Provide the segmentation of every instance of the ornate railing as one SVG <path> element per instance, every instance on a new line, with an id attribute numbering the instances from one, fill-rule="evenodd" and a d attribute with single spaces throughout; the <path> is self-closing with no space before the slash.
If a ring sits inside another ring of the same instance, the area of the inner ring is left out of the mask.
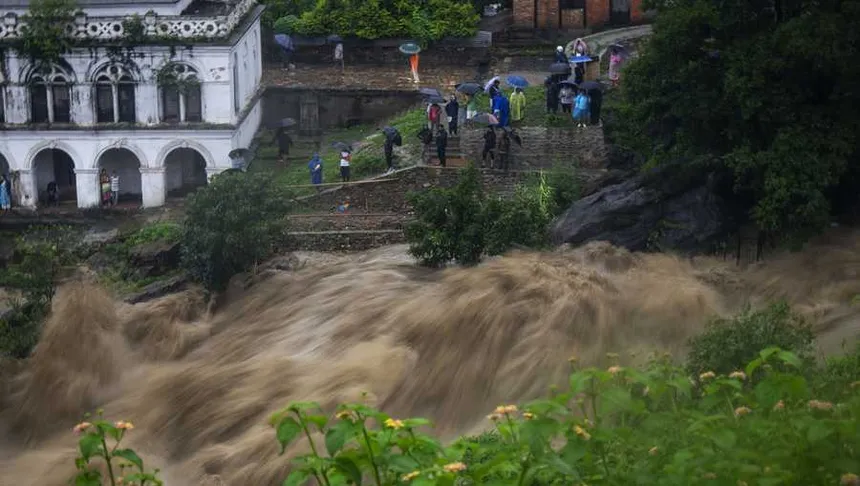
<path id="1" fill-rule="evenodd" d="M 89 17 L 84 13 L 76 14 L 74 21 L 67 24 L 66 31 L 70 38 L 81 40 L 105 41 L 121 39 L 130 35 L 126 30 L 132 20 L 139 21 L 135 35 L 154 40 L 165 38 L 190 39 L 216 39 L 226 37 L 234 30 L 252 8 L 257 4 L 257 0 L 240 0 L 227 15 L 206 17 L 196 16 L 158 16 L 153 11 L 139 17 Z M 12 13 L 7 13 L 0 25 L 0 40 L 13 40 L 20 37 L 26 25 L 25 20 Z"/>

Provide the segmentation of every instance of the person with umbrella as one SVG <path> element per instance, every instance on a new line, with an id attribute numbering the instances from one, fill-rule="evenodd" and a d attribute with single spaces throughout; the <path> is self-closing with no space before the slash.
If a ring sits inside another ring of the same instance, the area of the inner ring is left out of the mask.
<path id="1" fill-rule="evenodd" d="M 449 101 L 445 106 L 445 111 L 448 118 L 448 130 L 451 135 L 456 135 L 458 131 L 459 105 L 456 95 L 452 94 Z"/>
<path id="2" fill-rule="evenodd" d="M 439 126 L 440 126 L 442 109 L 437 102 L 431 102 L 428 106 L 427 110 L 428 122 L 428 126 L 431 131 L 436 131 Z"/>
<path id="3" fill-rule="evenodd" d="M 323 180 L 323 169 L 322 160 L 317 152 L 313 156 L 308 165 L 310 173 L 311 184 L 316 185 L 322 184 Z"/>
<path id="4" fill-rule="evenodd" d="M 484 144 L 481 157 L 482 160 L 481 165 L 482 169 L 486 165 L 488 156 L 490 160 L 490 166 L 494 165 L 495 158 L 493 153 L 496 143 L 496 135 L 493 126 L 489 126 L 483 136 L 484 140 Z"/>
<path id="5" fill-rule="evenodd" d="M 544 85 L 546 89 L 545 93 L 546 111 L 549 114 L 556 114 L 558 110 L 559 96 L 558 84 L 554 80 L 552 76 L 546 78 Z"/>
<path id="6" fill-rule="evenodd" d="M 286 163 L 287 158 L 289 155 L 290 148 L 293 144 L 293 140 L 289 134 L 287 126 L 281 126 L 276 130 L 273 142 L 277 142 L 278 150 L 278 157 L 281 163 Z"/>
<path id="7" fill-rule="evenodd" d="M 590 124 L 601 126 L 600 116 L 602 104 L 602 93 L 603 87 L 599 81 L 587 81 L 580 86 L 587 93 L 590 100 Z"/>
<path id="8" fill-rule="evenodd" d="M 521 88 L 517 87 L 510 98 L 511 116 L 512 121 L 518 122 L 522 120 L 524 116 L 524 112 L 526 105 L 526 98 L 524 93 Z"/>
<path id="9" fill-rule="evenodd" d="M 283 33 L 279 33 L 274 36 L 276 44 L 281 48 L 282 60 L 282 67 L 286 69 L 291 69 L 293 66 L 291 62 L 295 49 L 292 36 L 285 32 Z"/>
<path id="10" fill-rule="evenodd" d="M 335 46 L 333 56 L 336 64 L 340 64 L 342 74 L 345 70 L 344 57 L 344 51 L 343 44 L 339 39 Z"/>
<path id="11" fill-rule="evenodd" d="M 564 83 L 559 83 L 560 87 L 559 95 L 559 99 L 562 109 L 562 113 L 571 113 L 571 109 L 573 104 L 575 95 L 572 83 L 568 82 Z"/>
<path id="12" fill-rule="evenodd" d="M 349 150 L 341 150 L 340 171 L 343 182 L 350 182 L 350 172 L 351 154 Z"/>
<path id="13" fill-rule="evenodd" d="M 576 122 L 578 127 L 585 128 L 589 116 L 590 104 L 590 100 L 585 90 L 586 89 L 581 89 L 575 99 L 575 108 L 573 112 L 573 117 Z"/>
<path id="14" fill-rule="evenodd" d="M 393 158 L 393 149 L 394 145 L 399 145 L 403 142 L 398 131 L 391 127 L 386 127 L 383 129 L 385 136 L 384 147 L 384 153 L 388 172 L 394 171 Z"/>
<path id="15" fill-rule="evenodd" d="M 498 95 L 493 100 L 493 113 L 499 121 L 498 126 L 503 128 L 509 124 L 510 116 L 510 102 L 504 95 Z"/>
<path id="16" fill-rule="evenodd" d="M 489 95 L 491 101 L 498 96 L 502 96 L 502 92 L 500 86 L 500 80 L 496 77 L 490 85 L 487 91 Z"/>
<path id="17" fill-rule="evenodd" d="M 439 160 L 441 167 L 446 167 L 446 152 L 447 146 L 448 136 L 443 126 L 440 125 L 435 139 L 437 152 L 437 156 Z"/>

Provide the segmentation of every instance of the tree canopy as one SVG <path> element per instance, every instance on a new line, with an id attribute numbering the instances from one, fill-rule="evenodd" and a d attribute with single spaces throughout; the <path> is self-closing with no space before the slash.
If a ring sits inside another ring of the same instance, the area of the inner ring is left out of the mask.
<path id="1" fill-rule="evenodd" d="M 277 16 L 273 24 L 276 30 L 310 36 L 334 34 L 365 39 L 392 38 L 412 38 L 422 41 L 436 40 L 449 36 L 462 37 L 475 35 L 479 17 L 472 2 L 461 0 L 316 0 L 294 0 L 288 1 L 270 0 L 271 17 Z"/>
<path id="2" fill-rule="evenodd" d="M 749 215 L 764 232 L 803 239 L 822 229 L 830 220 L 835 188 L 856 170 L 858 158 L 858 129 L 860 125 L 860 92 L 856 89 L 859 70 L 860 0 L 728 0 L 720 3 L 707 0 L 656 0 L 647 6 L 658 11 L 653 35 L 625 72 L 622 109 L 627 143 L 639 152 L 648 155 L 650 165 L 681 159 L 694 163 L 715 158 L 735 175 L 737 197 L 749 201 Z"/>

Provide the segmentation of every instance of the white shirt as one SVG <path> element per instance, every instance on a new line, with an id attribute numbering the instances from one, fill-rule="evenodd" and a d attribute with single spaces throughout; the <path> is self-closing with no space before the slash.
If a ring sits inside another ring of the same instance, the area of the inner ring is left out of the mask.
<path id="1" fill-rule="evenodd" d="M 341 155 L 340 166 L 343 167 L 349 167 L 350 163 L 348 159 L 349 153 L 346 152 L 342 152 Z"/>
<path id="2" fill-rule="evenodd" d="M 339 43 L 335 45 L 334 56 L 335 60 L 342 60 L 343 58 L 343 47 L 342 43 Z"/>
<path id="3" fill-rule="evenodd" d="M 110 181 L 111 191 L 116 192 L 120 191 L 119 190 L 119 177 L 115 175 L 110 177 Z"/>

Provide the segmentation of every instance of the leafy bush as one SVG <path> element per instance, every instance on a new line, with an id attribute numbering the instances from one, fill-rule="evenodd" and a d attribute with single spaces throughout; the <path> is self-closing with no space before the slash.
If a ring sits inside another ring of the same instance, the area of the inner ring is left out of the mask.
<path id="1" fill-rule="evenodd" d="M 303 12 L 295 26 L 295 33 L 312 36 L 332 34 L 369 39 L 400 37 L 414 38 L 423 41 L 437 40 L 447 36 L 464 37 L 474 35 L 477 29 L 479 18 L 472 5 L 455 0 L 430 0 L 419 2 L 408 0 L 383 1 L 379 0 L 334 0 L 318 3 L 310 10 Z"/>
<path id="2" fill-rule="evenodd" d="M 276 34 L 292 34 L 296 29 L 297 24 L 298 26 L 299 18 L 295 15 L 287 15 L 276 20 L 273 26 L 273 29 Z"/>
<path id="3" fill-rule="evenodd" d="M 33 228 L 18 239 L 15 252 L 15 261 L 0 271 L 0 286 L 17 292 L 21 296 L 10 301 L 10 310 L 0 317 L 0 354 L 13 358 L 22 359 L 28 356 L 38 341 L 44 320 L 48 314 L 57 283 L 65 267 L 74 262 L 78 256 L 77 252 L 80 246 L 80 236 L 74 228 L 63 226 L 46 226 Z"/>
<path id="4" fill-rule="evenodd" d="M 552 218 L 552 191 L 545 176 L 542 173 L 536 183 L 518 186 L 512 201 L 499 198 L 491 199 L 485 204 L 486 253 L 490 255 L 500 255 L 515 245 L 539 249 L 548 243 L 548 226 Z"/>
<path id="5" fill-rule="evenodd" d="M 180 225 L 172 222 L 156 222 L 145 225 L 134 232 L 123 240 L 124 245 L 128 247 L 132 247 L 143 244 L 158 242 L 171 242 L 178 241 L 182 235 L 182 229 Z"/>
<path id="6" fill-rule="evenodd" d="M 790 352 L 768 347 L 743 369 L 734 371 L 728 376 L 707 372 L 695 382 L 666 359 L 654 359 L 643 371 L 614 365 L 605 370 L 590 368 L 573 371 L 566 391 L 520 406 L 501 405 L 488 417 L 496 427 L 494 433 L 458 440 L 447 447 L 419 431 L 430 423 L 423 419 L 396 419 L 363 404 L 341 405 L 331 418 L 314 402 L 294 402 L 270 418 L 282 452 L 300 437 L 310 443 L 311 453 L 296 457 L 284 485 L 360 483 L 367 476 L 375 485 L 568 484 L 625 484 L 680 485 L 703 483 L 733 485 L 760 484 L 856 484 L 860 445 L 860 387 L 844 389 L 838 404 L 817 399 L 800 370 L 802 360 Z M 312 438 L 318 430 L 324 437 L 324 450 Z M 760 372 L 761 379 L 753 384 L 746 377 Z"/>
<path id="7" fill-rule="evenodd" d="M 74 0 L 31 0 L 29 4 L 29 9 L 23 20 L 27 23 L 15 47 L 18 53 L 32 61 L 49 64 L 60 60 L 71 48 L 71 40 L 66 32 L 66 28 L 74 19 L 74 13 L 77 6 Z"/>
<path id="8" fill-rule="evenodd" d="M 75 433 L 80 434 L 78 445 L 78 456 L 75 461 L 78 472 L 74 482 L 75 486 L 101 486 L 103 482 L 103 473 L 95 466 L 96 461 L 104 463 L 107 473 L 107 481 L 112 486 L 119 484 L 134 486 L 144 486 L 148 484 L 159 486 L 163 484 L 157 477 L 158 469 L 147 473 L 143 461 L 134 450 L 127 448 L 120 448 L 121 443 L 127 433 L 134 428 L 133 424 L 125 421 L 109 422 L 104 419 L 100 410 L 92 423 L 85 420 L 74 427 Z"/>
<path id="9" fill-rule="evenodd" d="M 272 254 L 275 245 L 283 236 L 286 214 L 290 208 L 289 199 L 275 179 L 268 173 L 224 173 L 213 178 L 210 184 L 196 191 L 188 199 L 182 239 L 182 262 L 184 268 L 210 291 L 224 291 L 232 276 L 248 269 Z"/>
<path id="10" fill-rule="evenodd" d="M 792 312 L 788 305 L 782 302 L 757 311 L 748 310 L 730 319 L 720 319 L 712 322 L 704 333 L 692 339 L 690 343 L 691 348 L 688 358 L 688 370 L 695 375 L 709 370 L 718 373 L 728 373 L 755 358 L 759 350 L 771 346 L 775 346 L 792 351 L 808 364 L 813 361 L 813 348 L 814 334 L 810 326 L 798 315 Z"/>
<path id="11" fill-rule="evenodd" d="M 551 192 L 552 212 L 554 216 L 558 216 L 567 210 L 574 202 L 580 198 L 580 183 L 575 172 L 571 169 L 556 164 L 547 174 L 546 182 L 549 187 Z"/>

